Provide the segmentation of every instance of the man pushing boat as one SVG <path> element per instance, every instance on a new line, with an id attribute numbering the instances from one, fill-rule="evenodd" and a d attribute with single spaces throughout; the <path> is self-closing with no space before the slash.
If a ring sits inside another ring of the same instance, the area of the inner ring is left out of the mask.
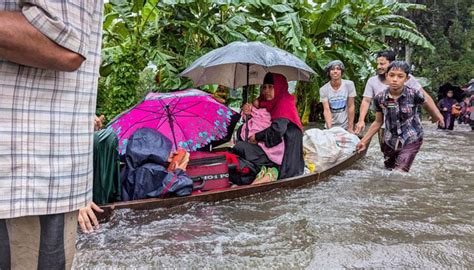
<path id="1" fill-rule="evenodd" d="M 426 101 L 422 91 L 406 86 L 405 82 L 409 79 L 410 67 L 405 61 L 394 61 L 388 66 L 386 76 L 389 86 L 383 91 L 374 96 L 374 100 L 376 112 L 376 118 L 365 135 L 358 144 L 356 148 L 358 152 L 364 151 L 372 138 L 385 122 L 385 131 L 383 139 L 382 150 L 384 155 L 386 168 L 404 172 L 408 172 L 422 144 L 423 138 L 423 131 L 418 112 L 420 108 Z M 433 118 L 437 118 L 437 111 L 427 107 L 430 114 Z"/>

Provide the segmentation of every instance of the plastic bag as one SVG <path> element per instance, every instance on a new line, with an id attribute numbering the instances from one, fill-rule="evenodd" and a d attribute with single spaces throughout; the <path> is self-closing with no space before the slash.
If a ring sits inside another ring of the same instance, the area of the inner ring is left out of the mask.
<path id="1" fill-rule="evenodd" d="M 342 149 L 344 158 L 347 157 L 351 156 L 356 150 L 356 146 L 360 141 L 359 137 L 356 135 L 351 133 L 344 129 L 340 127 L 334 127 L 326 131 L 330 133 L 334 136 L 334 137 L 338 146 Z"/>
<path id="2" fill-rule="evenodd" d="M 335 164 L 342 157 L 344 153 L 342 148 L 338 146 L 335 138 L 334 134 L 326 130 L 314 129 L 310 129 L 305 131 L 303 138 L 303 147 L 305 156 L 304 159 L 307 164 L 314 164 L 315 170 L 319 172 L 323 171 Z"/>

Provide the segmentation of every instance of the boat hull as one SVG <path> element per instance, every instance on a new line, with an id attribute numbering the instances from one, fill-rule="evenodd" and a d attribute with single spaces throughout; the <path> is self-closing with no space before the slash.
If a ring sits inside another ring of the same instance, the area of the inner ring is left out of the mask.
<path id="1" fill-rule="evenodd" d="M 334 175 L 347 168 L 364 156 L 366 153 L 365 151 L 361 153 L 355 153 L 351 156 L 345 159 L 324 171 L 283 179 L 277 181 L 255 185 L 249 185 L 232 187 L 224 190 L 219 190 L 204 192 L 183 197 L 161 198 L 153 198 L 122 202 L 117 202 L 100 206 L 105 211 L 102 213 L 97 213 L 98 219 L 103 222 L 109 220 L 116 209 L 125 209 L 146 210 L 158 208 L 167 208 L 176 206 L 191 202 L 214 202 L 229 199 L 233 199 L 270 191 L 275 189 L 300 187 L 312 183 L 317 183 L 328 179 L 329 176 Z"/>

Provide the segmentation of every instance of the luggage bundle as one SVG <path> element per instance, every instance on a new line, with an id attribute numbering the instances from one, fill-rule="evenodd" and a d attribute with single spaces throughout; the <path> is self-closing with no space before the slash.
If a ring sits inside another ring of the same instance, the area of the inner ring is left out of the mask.
<path id="1" fill-rule="evenodd" d="M 230 188 L 229 187 L 233 184 L 242 185 L 249 184 L 254 180 L 257 173 L 257 168 L 249 162 L 229 152 L 190 152 L 190 160 L 187 167 L 186 174 L 193 180 L 194 184 L 193 193 Z"/>
<path id="2" fill-rule="evenodd" d="M 451 114 L 455 117 L 459 117 L 461 114 L 461 106 L 457 104 L 456 104 L 452 106 Z"/>
<path id="3" fill-rule="evenodd" d="M 185 172 L 181 170 L 176 170 L 169 171 L 171 167 L 167 160 L 170 146 L 171 142 L 159 133 L 149 128 L 143 128 L 134 133 L 127 144 L 127 152 L 121 169 L 120 160 L 117 149 L 117 137 L 109 128 L 96 132 L 94 146 L 94 203 L 105 204 L 114 202 L 141 199 L 152 197 L 186 196 L 196 193 L 229 188 L 232 184 L 243 185 L 252 183 L 257 173 L 257 168 L 249 162 L 229 152 L 191 152 L 189 161 Z"/>
<path id="4" fill-rule="evenodd" d="M 340 127 L 334 127 L 328 130 L 312 129 L 306 130 L 303 137 L 303 145 L 305 157 L 305 161 L 307 165 L 312 164 L 318 172 L 323 171 L 330 167 L 334 164 L 352 155 L 356 148 L 357 143 L 360 141 L 356 135 L 352 134 Z"/>

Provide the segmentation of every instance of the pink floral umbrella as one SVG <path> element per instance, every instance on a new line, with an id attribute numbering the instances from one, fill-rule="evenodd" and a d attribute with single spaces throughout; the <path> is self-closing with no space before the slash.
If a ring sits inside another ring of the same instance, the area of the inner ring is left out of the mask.
<path id="1" fill-rule="evenodd" d="M 145 127 L 152 128 L 158 131 L 167 137 L 174 143 L 175 149 L 180 147 L 190 151 L 195 151 L 215 140 L 220 140 L 226 136 L 231 117 L 235 112 L 226 106 L 218 102 L 208 93 L 195 89 L 186 89 L 188 90 L 166 93 L 149 93 L 144 100 L 127 111 L 118 116 L 108 125 L 117 135 L 119 139 L 119 154 L 125 154 L 128 139 L 137 129 Z"/>

